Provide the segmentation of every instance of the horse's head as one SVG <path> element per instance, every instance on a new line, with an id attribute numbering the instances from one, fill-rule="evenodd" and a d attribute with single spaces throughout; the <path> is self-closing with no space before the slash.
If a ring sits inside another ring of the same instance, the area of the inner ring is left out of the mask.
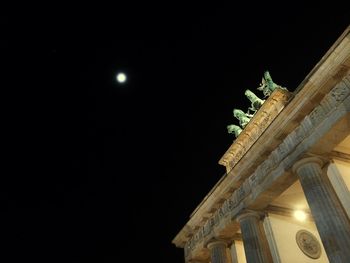
<path id="1" fill-rule="evenodd" d="M 228 133 L 231 134 L 233 132 L 233 128 L 232 125 L 228 125 L 227 128 Z"/>
<path id="2" fill-rule="evenodd" d="M 245 94 L 248 98 L 250 100 L 254 99 L 255 95 L 253 92 L 248 89 L 245 91 Z"/>
<path id="3" fill-rule="evenodd" d="M 245 114 L 242 110 L 238 109 L 234 109 L 233 111 L 234 117 L 239 118 L 245 116 Z"/>
<path id="4" fill-rule="evenodd" d="M 235 134 L 236 137 L 238 137 L 238 136 L 242 130 L 241 127 L 231 124 L 233 125 L 228 125 L 227 128 L 229 134 Z"/>
<path id="5" fill-rule="evenodd" d="M 234 133 L 235 129 L 235 126 L 237 125 L 228 125 L 227 128 L 229 134 L 230 134 Z"/>

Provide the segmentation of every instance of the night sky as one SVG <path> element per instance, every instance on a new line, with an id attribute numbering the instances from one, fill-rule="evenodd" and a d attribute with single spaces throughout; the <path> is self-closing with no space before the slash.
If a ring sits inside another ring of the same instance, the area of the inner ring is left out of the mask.
<path id="1" fill-rule="evenodd" d="M 78 8 L 58 6 L 33 7 L 20 13 L 16 11 L 1 14 L 2 38 L 1 42 L 2 60 L 6 66 L 2 80 L 3 120 L 3 143 L 7 145 L 4 151 L 1 189 L 2 213 L 2 238 L 6 244 L 2 249 L 9 258 L 5 262 L 34 261 L 55 262 L 183 262 L 183 251 L 170 243 L 187 221 L 191 213 L 226 170 L 217 163 L 233 141 L 233 135 L 227 134 L 226 125 L 239 123 L 233 118 L 232 108 L 248 109 L 249 102 L 244 95 L 244 89 L 250 89 L 262 98 L 262 93 L 256 90 L 261 80 L 264 70 L 269 70 L 274 81 L 292 91 L 296 88 L 346 28 L 350 21 L 348 9 L 339 7 L 315 6 L 311 9 L 303 6 L 275 6 L 247 4 L 243 6 L 202 4 L 197 6 L 144 4 L 125 7 L 117 3 L 109 7 L 82 6 Z M 115 77 L 118 71 L 126 72 L 128 79 L 123 85 L 116 82 Z"/>

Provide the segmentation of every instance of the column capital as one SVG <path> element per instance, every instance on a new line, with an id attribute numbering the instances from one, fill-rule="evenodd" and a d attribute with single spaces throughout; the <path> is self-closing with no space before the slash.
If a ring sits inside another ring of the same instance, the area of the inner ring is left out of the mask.
<path id="1" fill-rule="evenodd" d="M 240 225 L 246 258 L 248 263 L 268 263 L 272 262 L 271 254 L 269 248 L 263 227 L 262 226 L 262 220 L 264 213 L 259 211 L 245 210 L 236 218 Z"/>
<path id="2" fill-rule="evenodd" d="M 209 240 L 206 245 L 207 248 L 210 249 L 216 246 L 224 245 L 226 247 L 229 243 L 229 241 L 223 239 L 215 238 L 216 239 Z"/>
<path id="3" fill-rule="evenodd" d="M 223 239 L 215 238 L 214 238 L 208 242 L 207 247 L 210 251 L 210 255 L 211 261 L 213 263 L 229 263 L 230 261 L 231 260 L 227 257 L 229 256 L 227 252 L 227 241 Z"/>
<path id="4" fill-rule="evenodd" d="M 324 159 L 323 161 L 320 157 L 312 156 L 310 157 L 306 157 L 299 160 L 292 166 L 292 169 L 293 173 L 297 173 L 300 168 L 306 165 L 313 165 L 311 164 L 317 165 L 321 169 L 324 164 Z"/>
<path id="5" fill-rule="evenodd" d="M 245 210 L 239 214 L 236 218 L 236 219 L 239 223 L 242 219 L 243 220 L 248 217 L 254 217 L 259 220 L 260 219 L 263 217 L 264 213 L 260 211 L 249 210 Z"/>

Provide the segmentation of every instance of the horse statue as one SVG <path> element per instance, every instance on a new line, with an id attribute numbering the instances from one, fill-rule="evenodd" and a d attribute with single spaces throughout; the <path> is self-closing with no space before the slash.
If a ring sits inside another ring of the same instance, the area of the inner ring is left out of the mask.
<path id="1" fill-rule="evenodd" d="M 273 91 L 278 87 L 280 87 L 280 86 L 273 82 L 273 81 L 269 72 L 267 71 L 264 72 L 264 78 L 263 76 L 262 81 L 260 85 L 257 89 L 261 91 L 263 91 L 263 93 L 265 97 L 270 96 Z"/>
<path id="2" fill-rule="evenodd" d="M 256 111 L 259 110 L 262 105 L 265 101 L 256 96 L 253 92 L 248 89 L 245 92 L 245 94 L 250 101 L 251 103 L 251 107 L 248 108 L 248 114 L 251 109 L 253 112 L 254 115 Z"/>
<path id="3" fill-rule="evenodd" d="M 232 125 L 228 125 L 227 128 L 229 134 L 234 134 L 236 138 L 238 137 L 242 130 L 242 128 L 236 125 L 230 124 Z"/>
<path id="4" fill-rule="evenodd" d="M 233 111 L 234 117 L 236 117 L 239 121 L 241 127 L 244 128 L 248 124 L 250 120 L 253 116 L 252 114 L 244 113 L 242 110 L 238 109 L 234 109 Z"/>

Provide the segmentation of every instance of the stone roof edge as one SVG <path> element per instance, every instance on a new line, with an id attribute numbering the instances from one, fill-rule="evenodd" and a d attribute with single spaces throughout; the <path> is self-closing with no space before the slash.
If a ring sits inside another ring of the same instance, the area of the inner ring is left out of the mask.
<path id="1" fill-rule="evenodd" d="M 172 241 L 176 246 L 181 247 L 184 245 L 185 240 L 193 234 L 191 232 L 195 231 L 192 226 L 198 226 L 199 222 L 195 215 L 200 214 L 206 213 L 202 211 L 207 200 L 214 196 L 218 194 L 215 190 L 218 188 L 227 176 L 226 173 L 215 185 L 191 214 L 190 218 L 186 224 L 175 237 Z M 346 37 L 350 37 L 350 27 L 349 25 L 341 35 L 329 49 L 326 53 L 320 60 L 313 68 L 310 72 L 298 86 L 294 92 L 294 94 L 299 93 L 308 82 L 309 80 L 315 73 L 324 63 L 334 51 Z"/>

